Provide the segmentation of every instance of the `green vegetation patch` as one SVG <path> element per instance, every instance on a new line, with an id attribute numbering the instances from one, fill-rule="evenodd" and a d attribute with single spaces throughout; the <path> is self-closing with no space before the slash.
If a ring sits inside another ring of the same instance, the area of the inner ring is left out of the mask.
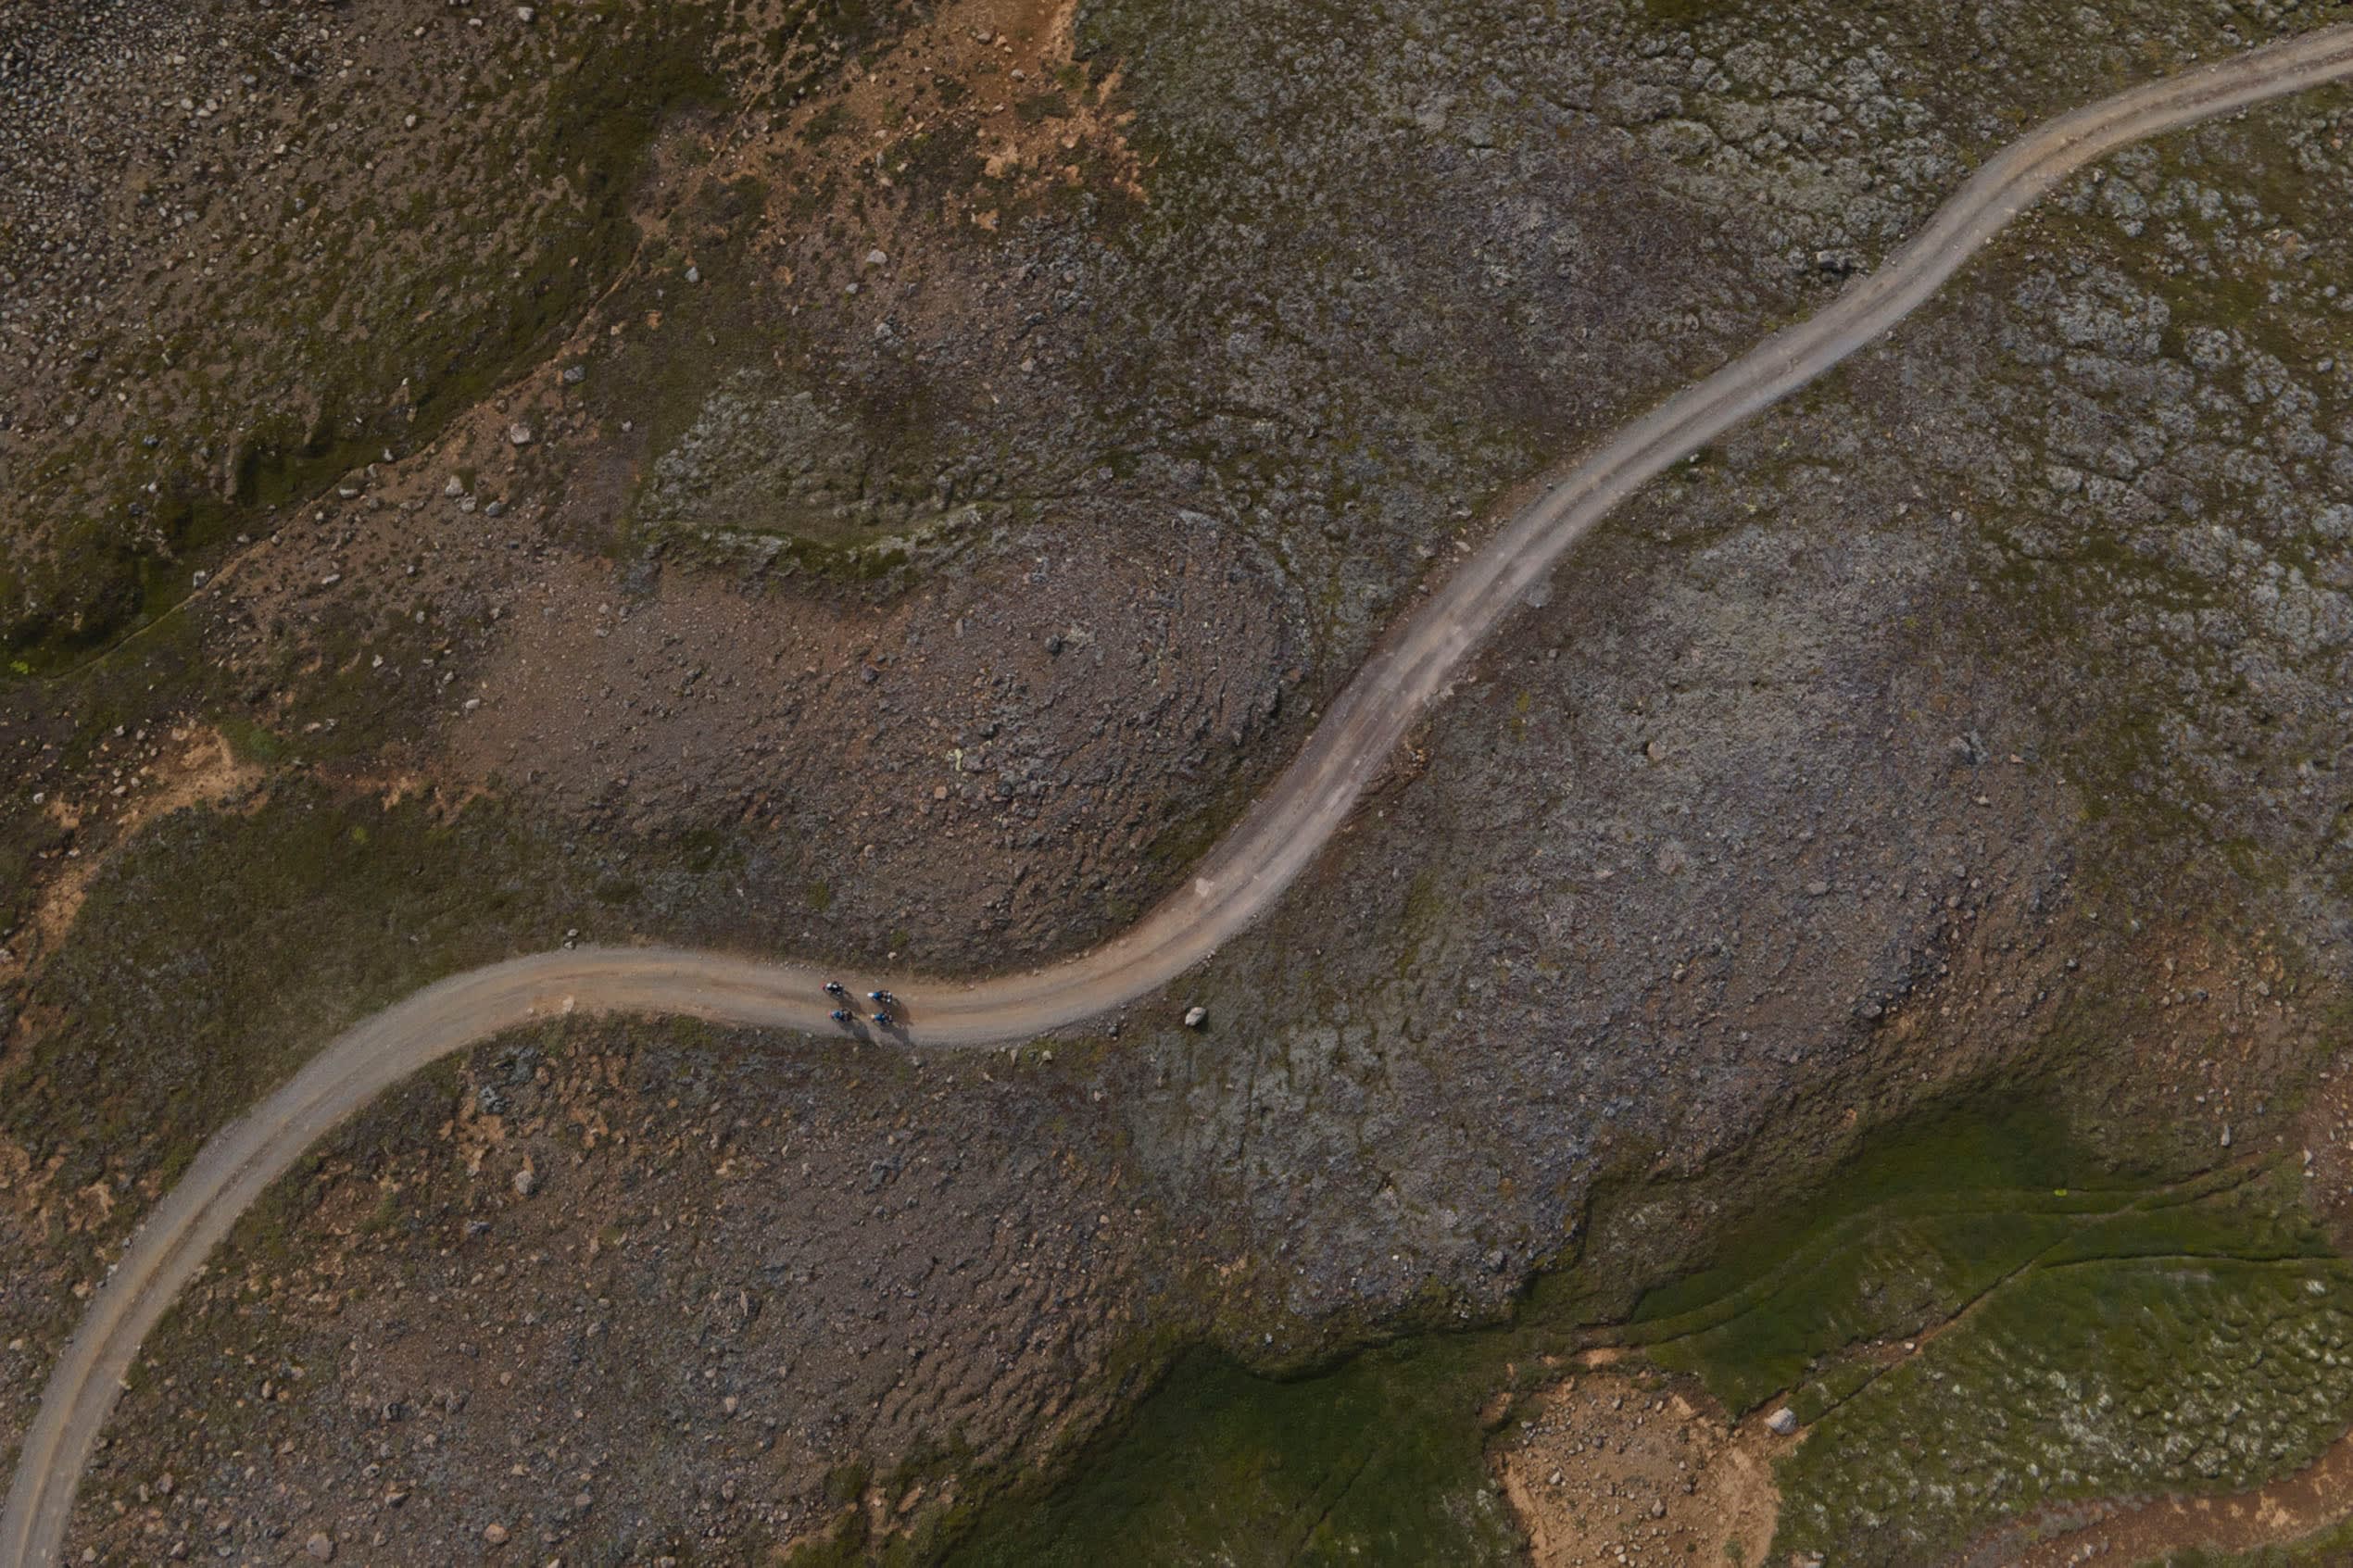
<path id="1" fill-rule="evenodd" d="M 2169 1183 L 2148 1180 L 2074 1185 L 2086 1156 L 2038 1112 L 1876 1139 L 1832 1184 L 1823 1205 L 1760 1220 L 1728 1244 L 1721 1261 L 1648 1293 L 1617 1337 L 1644 1345 L 1658 1364 L 1693 1374 L 1736 1411 L 1781 1395 L 1811 1430 L 1779 1467 L 1784 1502 L 1775 1552 L 1819 1551 L 1841 1562 L 1914 1562 L 1958 1549 L 1994 1525 L 2048 1505 L 2128 1493 L 2241 1490 L 2308 1463 L 2353 1421 L 2353 1267 L 2333 1254 L 2301 1203 L 2296 1173 L 2242 1166 Z M 1936 1330 L 1911 1354 L 1887 1342 Z"/>
<path id="2" fill-rule="evenodd" d="M 1832 1411 L 1778 1470 L 1783 1496 L 1776 1549 L 1824 1551 L 1842 1562 L 1918 1562 L 1958 1548 L 1991 1524 L 2046 1505 L 2125 1493 L 2238 1491 L 2309 1464 L 2353 1419 L 2353 1269 L 2335 1257 L 2240 1258 L 2193 1252 L 2038 1266 Z"/>
<path id="3" fill-rule="evenodd" d="M 2047 1111 L 2021 1109 L 1989 1117 L 1900 1124 L 1869 1140 L 1826 1193 L 1796 1209 L 1763 1215 L 1731 1233 L 1712 1264 L 1643 1294 L 1621 1336 L 1647 1347 L 1660 1364 L 1698 1374 L 1728 1409 L 1739 1413 L 1799 1383 L 1818 1358 L 1861 1342 L 1916 1333 L 1948 1317 L 2032 1261 L 2065 1246 L 2090 1225 L 2114 1221 L 2163 1190 L 2144 1185 L 2081 1185 L 2093 1161 Z"/>
<path id="4" fill-rule="evenodd" d="M 1541 1361 L 1597 1343 L 1640 1343 L 1657 1364 L 1695 1374 L 1734 1409 L 1785 1395 L 1810 1428 L 1780 1466 L 1784 1502 L 1775 1554 L 1818 1549 L 1839 1562 L 1921 1562 L 2044 1505 L 2135 1492 L 2239 1490 L 2305 1465 L 2353 1421 L 2353 1266 L 2333 1254 L 2303 1209 L 2296 1172 L 2246 1165 L 2171 1177 L 2112 1171 L 2043 1106 L 1973 1102 L 1882 1128 L 1809 1194 L 1736 1227 L 1708 1263 L 1646 1292 L 1628 1322 L 1580 1323 L 1579 1306 L 1599 1299 L 1572 1267 L 1538 1283 L 1513 1324 L 1402 1341 L 1312 1377 L 1267 1379 L 1204 1351 L 1184 1358 L 1123 1429 L 1092 1445 L 1059 1490 L 1018 1489 L 988 1510 L 952 1563 L 1515 1562 L 1514 1525 L 1490 1489 L 1481 1455 L 1500 1393 L 1516 1392 Z M 1915 1335 L 1916 1354 L 1889 1342 Z"/>
<path id="5" fill-rule="evenodd" d="M 1356 1562 L 1479 1564 L 1520 1562 L 1519 1535 L 1485 1474 L 1480 1409 L 1502 1374 L 1503 1335 L 1432 1337 L 1361 1356 L 1332 1374 L 1293 1381 L 1267 1380 L 1208 1351 L 1183 1358 L 1128 1429 L 1095 1451 L 1072 1484 L 1041 1499 L 1016 1499 L 948 1561 L 961 1568 L 1135 1563 L 1264 1565 Z"/>

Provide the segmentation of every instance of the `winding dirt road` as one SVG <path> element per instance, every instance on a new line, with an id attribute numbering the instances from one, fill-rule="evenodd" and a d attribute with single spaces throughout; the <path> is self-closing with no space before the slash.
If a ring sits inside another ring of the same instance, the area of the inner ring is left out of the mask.
<path id="1" fill-rule="evenodd" d="M 1545 489 L 1384 639 L 1265 797 L 1210 853 L 1191 881 L 1119 938 L 1063 963 L 975 984 L 897 981 L 908 1005 L 907 1044 L 950 1049 L 1022 1039 L 1097 1015 L 1171 981 L 1265 911 L 1331 837 L 1411 726 L 1441 698 L 1469 656 L 1572 546 L 1629 495 L 1674 462 L 1816 378 L 1905 318 L 2017 214 L 2073 170 L 2124 144 L 2353 75 L 2353 24 L 2322 30 L 2120 94 L 2034 129 L 1987 163 L 1940 209 L 1924 231 L 1814 318 L 1787 329 L 1629 425 L 1585 458 L 1558 471 Z M 523 957 L 439 982 L 339 1035 L 288 1083 L 213 1138 L 145 1222 L 92 1303 L 51 1376 L 0 1517 L 0 1568 L 57 1562 L 80 1474 L 140 1343 L 238 1217 L 318 1137 L 396 1081 L 439 1058 L 553 1011 L 681 1013 L 729 1023 L 833 1034 L 822 973 L 799 966 L 681 950 L 587 948 Z"/>

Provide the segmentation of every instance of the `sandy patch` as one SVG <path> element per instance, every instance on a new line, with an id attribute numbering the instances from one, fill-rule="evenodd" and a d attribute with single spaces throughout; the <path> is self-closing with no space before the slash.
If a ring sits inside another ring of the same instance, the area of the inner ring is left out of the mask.
<path id="1" fill-rule="evenodd" d="M 1705 1564 L 1761 1563 L 1774 1527 L 1780 1499 L 1769 1469 L 1776 1440 L 1755 1421 L 1733 1428 L 1717 1405 L 1694 1386 L 1652 1374 L 1586 1369 L 1574 1374 L 1537 1397 L 1532 1414 L 1499 1442 L 1490 1458 L 1507 1499 L 1529 1537 L 1534 1568 L 1568 1568 L 1581 1564 Z"/>

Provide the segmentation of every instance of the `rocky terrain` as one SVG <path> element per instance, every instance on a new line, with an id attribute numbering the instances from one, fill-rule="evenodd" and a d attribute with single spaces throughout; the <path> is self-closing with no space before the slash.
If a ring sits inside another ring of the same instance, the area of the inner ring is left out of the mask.
<path id="1" fill-rule="evenodd" d="M 104 1260 L 195 1145 L 343 1022 L 449 968 L 571 939 L 662 938 L 976 971 L 1074 949 L 1133 920 L 1268 779 L 1390 616 L 1477 537 L 1512 487 L 1868 269 L 2022 123 L 2154 72 L 2326 19 L 2319 6 L 514 6 L 402 1 L 169 7 L 0 6 L 1 199 L 0 684 L 0 1456 Z M 109 1562 L 202 1553 L 433 1562 L 499 1542 L 573 1562 L 942 1551 L 1141 1394 L 1186 1341 L 1292 1369 L 1367 1337 L 1504 1318 L 1546 1270 L 1601 1323 L 1906 1112 L 1994 1092 L 2052 1099 L 2097 1163 L 2167 1176 L 2252 1154 L 2284 1160 L 2317 1223 L 2343 1231 L 2347 719 L 2353 379 L 2346 94 L 2326 92 L 2130 151 L 2068 185 L 1894 335 L 1650 491 L 1534 597 L 1283 909 L 1121 1034 L 951 1068 L 630 1024 L 495 1047 L 379 1108 L 274 1198 L 160 1336 L 84 1494 L 78 1540 Z M 1886 1562 L 1906 1549 L 1818 1488 L 1806 1538 Z M 1589 1494 L 1614 1476 L 1503 1458 L 1505 1485 Z"/>
<path id="2" fill-rule="evenodd" d="M 847 1069 L 694 1030 L 581 1031 L 517 1042 L 406 1092 L 328 1147 L 190 1299 L 119 1418 L 120 1436 L 84 1504 L 92 1530 L 137 1558 L 271 1555 L 320 1538 L 360 1560 L 454 1561 L 501 1542 L 580 1562 L 642 1562 L 661 1553 L 747 1560 L 824 1529 L 847 1505 L 871 1512 L 877 1529 L 955 1504 L 958 1471 L 1002 1460 L 1011 1444 L 1100 1419 L 1105 1386 L 1132 1375 L 1141 1211 L 1122 1198 L 1100 1146 L 1067 1141 L 1057 1090 L 1032 1078 L 866 1052 Z M 929 1125 L 942 1105 L 987 1102 L 994 1135 L 947 1139 Z M 322 1450 L 366 1461 L 357 1479 L 318 1465 Z M 155 1474 L 123 1464 L 150 1441 L 169 1461 Z"/>

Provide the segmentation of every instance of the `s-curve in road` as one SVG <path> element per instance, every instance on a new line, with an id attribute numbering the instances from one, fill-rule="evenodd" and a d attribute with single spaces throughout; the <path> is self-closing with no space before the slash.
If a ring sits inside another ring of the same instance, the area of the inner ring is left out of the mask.
<path id="1" fill-rule="evenodd" d="M 1553 482 L 1384 639 L 1267 794 L 1208 856 L 1190 882 L 1125 935 L 1087 954 L 1030 972 L 972 984 L 894 980 L 906 1003 L 904 1026 L 883 1033 L 914 1047 L 954 1048 L 1016 1040 L 1085 1020 L 1164 985 L 1264 913 L 1330 838 L 1400 741 L 1526 591 L 1614 507 L 1659 471 L 1818 376 L 1906 317 L 2017 213 L 2073 170 L 2126 143 L 2353 75 L 2353 24 L 2322 30 L 2118 94 L 2028 132 L 1971 177 L 1915 239 L 1812 319 L 1785 330 L 1622 430 Z M 0 1568 L 56 1562 L 81 1472 L 141 1341 L 235 1220 L 319 1136 L 396 1081 L 438 1058 L 552 1011 L 682 1013 L 731 1023 L 833 1034 L 823 974 L 799 966 L 676 949 L 564 950 L 514 960 L 442 981 L 340 1035 L 284 1086 L 213 1137 L 144 1224 L 96 1296 L 53 1372 L 0 1517 Z"/>

